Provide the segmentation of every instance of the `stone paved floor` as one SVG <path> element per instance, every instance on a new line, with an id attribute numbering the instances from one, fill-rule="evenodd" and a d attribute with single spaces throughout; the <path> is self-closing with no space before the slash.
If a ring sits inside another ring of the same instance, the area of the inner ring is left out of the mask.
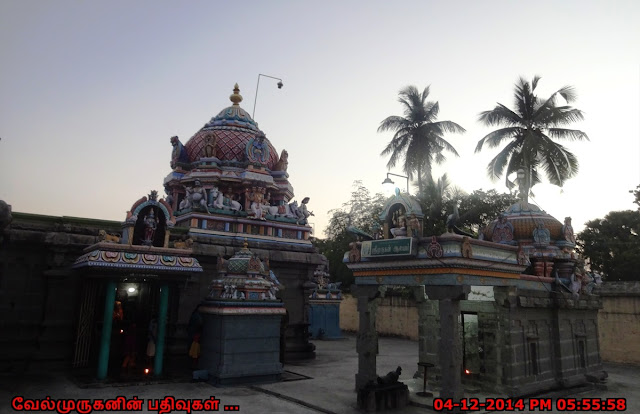
<path id="1" fill-rule="evenodd" d="M 0 413 L 12 413 L 11 400 L 16 394 L 28 398 L 44 398 L 49 395 L 52 399 L 71 398 L 107 399 L 122 395 L 128 398 L 135 396 L 145 400 L 162 398 L 166 396 L 188 399 L 208 399 L 211 395 L 220 400 L 220 411 L 224 412 L 223 405 L 238 405 L 240 413 L 356 413 L 356 395 L 353 390 L 357 366 L 356 341 L 354 335 L 346 335 L 346 340 L 330 341 L 315 341 L 318 356 L 315 360 L 286 365 L 284 369 L 292 373 L 285 376 L 287 381 L 271 384 L 217 388 L 204 383 L 196 383 L 175 379 L 176 382 L 81 388 L 65 374 L 38 373 L 33 370 L 18 377 L 0 376 Z M 418 397 L 415 392 L 422 390 L 422 378 L 412 379 L 417 367 L 418 345 L 415 341 L 391 338 L 380 338 L 378 362 L 378 373 L 384 374 L 400 366 L 404 369 L 400 379 L 410 387 L 412 405 L 404 409 L 402 413 L 419 413 L 434 412 L 428 408 L 434 399 Z M 627 412 L 640 412 L 640 366 L 605 364 L 605 368 L 608 372 L 607 390 L 595 390 L 573 397 L 580 398 L 627 398 L 628 404 Z M 467 393 L 466 396 L 483 399 L 489 395 Z M 143 412 L 157 412 L 147 410 L 145 403 Z"/>

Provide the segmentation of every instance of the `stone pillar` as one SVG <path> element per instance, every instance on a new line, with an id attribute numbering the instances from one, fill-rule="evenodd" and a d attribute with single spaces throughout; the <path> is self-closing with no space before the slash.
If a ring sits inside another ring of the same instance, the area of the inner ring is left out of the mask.
<path id="1" fill-rule="evenodd" d="M 358 355 L 358 371 L 355 377 L 356 391 L 360 390 L 370 381 L 375 381 L 377 376 L 376 372 L 377 364 L 376 359 L 378 351 L 378 337 L 376 329 L 376 315 L 379 299 L 382 295 L 382 293 L 377 286 L 357 286 L 355 293 L 358 299 L 359 325 L 356 347 Z"/>
<path id="2" fill-rule="evenodd" d="M 419 286 L 412 289 L 416 303 L 418 316 L 418 331 L 419 353 L 418 362 L 428 362 L 435 363 L 428 355 L 428 338 L 430 333 L 428 324 L 429 304 L 426 297 L 424 286 Z M 414 376 L 423 376 L 422 368 L 420 368 Z"/>
<path id="3" fill-rule="evenodd" d="M 116 290 L 117 286 L 115 281 L 107 281 L 104 310 L 102 333 L 98 361 L 97 378 L 101 380 L 106 378 L 108 369 L 109 355 L 111 341 L 111 337 L 113 314 L 115 302 Z"/>
<path id="4" fill-rule="evenodd" d="M 167 282 L 162 282 L 160 289 L 160 299 L 158 317 L 158 327 L 156 348 L 156 352 L 154 362 L 154 375 L 158 376 L 162 375 L 163 367 L 163 356 L 165 344 L 167 314 L 168 304 L 169 288 Z"/>
<path id="5" fill-rule="evenodd" d="M 460 324 L 458 319 L 460 314 L 460 300 L 465 300 L 470 290 L 470 286 L 435 286 L 426 288 L 426 292 L 430 299 L 439 300 L 440 328 L 439 355 L 442 378 L 440 396 L 442 398 L 451 398 L 455 401 L 459 401 L 464 396 L 464 391 L 461 380 L 462 364 L 462 340 L 460 332 Z"/>

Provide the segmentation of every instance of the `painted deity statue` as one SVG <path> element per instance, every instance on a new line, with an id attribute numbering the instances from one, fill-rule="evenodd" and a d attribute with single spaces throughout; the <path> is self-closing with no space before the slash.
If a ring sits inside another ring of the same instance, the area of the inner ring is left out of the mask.
<path id="1" fill-rule="evenodd" d="M 263 201 L 264 196 L 260 189 L 255 189 L 254 187 L 254 191 L 252 195 L 251 211 L 253 212 L 253 218 L 259 220 L 265 220 L 263 216 L 265 215 L 266 211 L 264 206 Z"/>
<path id="2" fill-rule="evenodd" d="M 205 144 L 204 149 L 204 156 L 208 158 L 214 157 L 215 155 L 216 143 L 217 141 L 215 135 L 212 133 L 205 135 L 204 140 Z"/>
<path id="3" fill-rule="evenodd" d="M 499 215 L 499 220 L 494 229 L 492 237 L 492 241 L 498 243 L 507 243 L 513 240 L 513 236 L 514 228 L 512 224 L 508 222 L 507 217 L 503 214 Z"/>
<path id="4" fill-rule="evenodd" d="M 542 245 L 548 245 L 550 242 L 550 233 L 549 231 L 542 222 L 538 222 L 536 227 L 533 231 L 533 236 L 535 243 Z"/>
<path id="5" fill-rule="evenodd" d="M 298 209 L 297 213 L 298 219 L 297 224 L 305 224 L 305 226 L 308 222 L 308 217 L 310 216 L 314 216 L 313 212 L 308 211 L 307 205 L 310 199 L 309 197 L 306 197 L 302 200 L 301 205 Z"/>
<path id="6" fill-rule="evenodd" d="M 207 198 L 206 190 L 204 188 L 201 184 L 199 180 L 196 180 L 192 189 L 191 194 L 190 201 L 192 206 L 196 206 L 200 207 L 204 209 L 204 211 L 208 211 L 206 202 Z"/>
<path id="7" fill-rule="evenodd" d="M 390 228 L 390 232 L 394 238 L 401 237 L 407 237 L 406 219 L 404 215 L 398 217 L 396 227 Z"/>
<path id="8" fill-rule="evenodd" d="M 151 209 L 149 213 L 145 216 L 144 221 L 145 230 L 144 231 L 144 238 L 143 242 L 147 245 L 152 245 L 155 232 L 157 228 L 157 221 L 153 209 Z"/>
<path id="9" fill-rule="evenodd" d="M 572 222 L 572 218 L 570 217 L 566 217 L 564 221 L 564 225 L 562 227 L 563 237 L 564 235 L 565 240 L 571 243 L 575 244 L 577 242 L 576 241 L 573 229 L 571 222 Z"/>
<path id="10" fill-rule="evenodd" d="M 185 198 L 180 202 L 179 209 L 182 210 L 188 208 L 192 208 L 195 206 L 202 209 L 208 213 L 207 204 L 207 195 L 206 190 L 202 186 L 199 180 L 194 181 L 194 186 L 185 187 Z"/>
<path id="11" fill-rule="evenodd" d="M 420 232 L 420 224 L 419 220 L 415 214 L 416 213 L 412 213 L 409 217 L 408 222 L 408 228 L 410 229 L 412 238 L 413 237 L 418 237 Z"/>
<path id="12" fill-rule="evenodd" d="M 260 135 L 252 139 L 247 143 L 246 152 L 247 159 L 251 162 L 259 164 L 264 164 L 267 162 L 269 155 L 269 150 L 265 137 Z"/>

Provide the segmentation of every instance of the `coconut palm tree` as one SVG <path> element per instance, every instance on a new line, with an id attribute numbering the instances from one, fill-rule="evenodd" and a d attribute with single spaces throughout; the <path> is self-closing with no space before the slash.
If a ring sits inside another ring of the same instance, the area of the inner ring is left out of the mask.
<path id="1" fill-rule="evenodd" d="M 492 110 L 482 112 L 478 120 L 488 126 L 498 126 L 503 127 L 488 134 L 478 142 L 475 152 L 479 152 L 485 144 L 490 148 L 495 148 L 507 141 L 506 145 L 487 166 L 487 173 L 491 179 L 496 180 L 506 171 L 506 185 L 513 189 L 514 183 L 508 180 L 509 175 L 521 169 L 524 171 L 524 182 L 520 183 L 522 189 L 520 197 L 527 203 L 530 189 L 540 181 L 540 172 L 544 172 L 550 183 L 562 187 L 566 180 L 576 175 L 578 171 L 578 161 L 574 154 L 552 139 L 579 140 L 588 140 L 587 134 L 579 130 L 567 129 L 563 127 L 583 119 L 583 112 L 568 105 L 558 106 L 558 95 L 568 104 L 576 99 L 575 89 L 569 85 L 558 90 L 547 99 L 541 99 L 534 92 L 541 77 L 535 76 L 530 83 L 521 77 L 515 85 L 514 103 L 516 108 L 512 110 L 499 103 Z"/>
<path id="2" fill-rule="evenodd" d="M 439 102 L 426 101 L 429 95 L 429 87 L 425 88 L 421 94 L 415 86 L 408 86 L 400 91 L 398 99 L 404 109 L 404 116 L 390 116 L 381 122 L 377 132 L 395 131 L 394 135 L 380 155 L 391 155 L 386 167 L 392 168 L 404 157 L 403 169 L 409 178 L 417 177 L 420 193 L 423 188 L 423 179 L 431 177 L 431 168 L 433 163 L 441 163 L 446 159 L 442 152 L 446 150 L 458 156 L 457 150 L 443 138 L 444 132 L 464 133 L 465 129 L 452 121 L 436 121 L 439 111 Z"/>

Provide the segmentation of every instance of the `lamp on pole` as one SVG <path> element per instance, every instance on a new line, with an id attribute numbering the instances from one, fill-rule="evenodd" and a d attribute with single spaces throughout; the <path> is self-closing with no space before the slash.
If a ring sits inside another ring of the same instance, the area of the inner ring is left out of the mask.
<path id="1" fill-rule="evenodd" d="M 254 106 L 252 116 L 252 118 L 254 118 L 257 99 L 259 87 L 260 77 L 262 76 L 278 80 L 279 82 L 277 83 L 278 89 L 282 89 L 283 85 L 282 79 L 275 77 L 267 75 L 261 74 L 260 73 L 258 77 L 256 91 L 254 101 Z"/>
<path id="2" fill-rule="evenodd" d="M 407 194 L 409 194 L 409 180 L 408 176 L 400 175 L 388 172 L 387 171 L 387 175 L 385 179 L 382 183 L 382 185 L 386 187 L 384 188 L 389 188 L 393 189 L 393 187 L 395 184 L 389 177 L 389 175 L 398 176 L 396 177 L 406 178 L 407 182 L 406 186 Z"/>

